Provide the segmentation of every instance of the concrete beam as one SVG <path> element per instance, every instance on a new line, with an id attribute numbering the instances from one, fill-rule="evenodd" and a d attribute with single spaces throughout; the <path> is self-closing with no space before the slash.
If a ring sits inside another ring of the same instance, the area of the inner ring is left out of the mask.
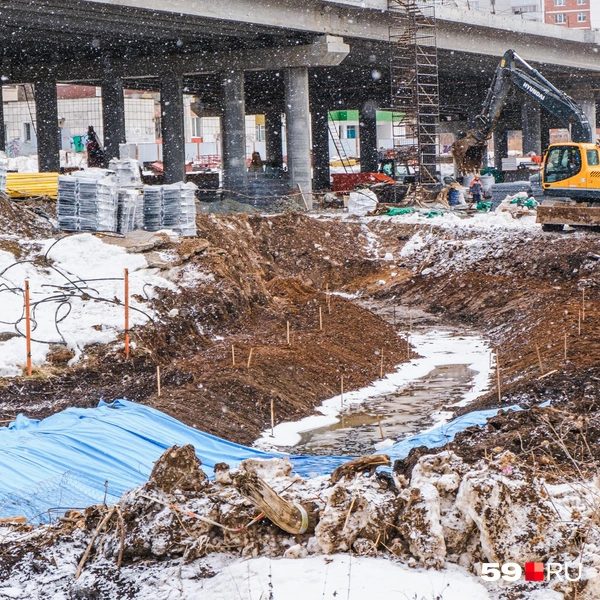
<path id="1" fill-rule="evenodd" d="M 220 72 L 226 69 L 241 71 L 279 70 L 289 67 L 329 67 L 339 65 L 349 54 L 350 48 L 341 37 L 325 35 L 317 38 L 310 44 L 272 48 L 218 52 L 203 52 L 183 54 L 141 56 L 127 60 L 117 57 L 111 58 L 111 69 L 113 74 L 122 78 L 131 78 L 158 77 L 167 72 L 176 72 L 185 75 L 195 75 Z M 99 60 L 75 60 L 52 65 L 53 75 L 61 82 L 74 82 L 98 80 L 104 76 L 105 59 Z M 29 62 L 11 70 L 12 81 L 27 82 L 37 76 L 39 65 Z"/>

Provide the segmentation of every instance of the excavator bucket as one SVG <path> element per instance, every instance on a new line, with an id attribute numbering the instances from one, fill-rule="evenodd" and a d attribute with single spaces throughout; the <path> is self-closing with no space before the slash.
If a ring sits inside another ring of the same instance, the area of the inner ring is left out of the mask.
<path id="1" fill-rule="evenodd" d="M 483 162 L 483 158 L 487 147 L 487 141 L 481 142 L 470 130 L 465 137 L 454 142 L 451 149 L 458 171 L 463 175 L 480 171 Z"/>

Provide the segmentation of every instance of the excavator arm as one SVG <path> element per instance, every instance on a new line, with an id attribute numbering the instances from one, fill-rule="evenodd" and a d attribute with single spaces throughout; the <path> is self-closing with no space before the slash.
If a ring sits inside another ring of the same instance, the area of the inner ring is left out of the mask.
<path id="1" fill-rule="evenodd" d="M 507 50 L 498 66 L 482 107 L 481 113 L 476 117 L 476 126 L 468 132 L 464 138 L 455 142 L 452 149 L 459 171 L 466 174 L 480 168 L 488 140 L 496 127 L 513 85 L 522 90 L 571 129 L 571 138 L 573 142 L 593 142 L 592 129 L 584 112 L 569 96 L 554 86 L 550 82 L 512 50 Z"/>

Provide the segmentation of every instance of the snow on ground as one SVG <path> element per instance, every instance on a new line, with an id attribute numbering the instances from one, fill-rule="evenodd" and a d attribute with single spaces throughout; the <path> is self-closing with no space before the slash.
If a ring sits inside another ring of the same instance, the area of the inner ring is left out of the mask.
<path id="1" fill-rule="evenodd" d="M 246 560 L 236 559 L 229 555 L 210 555 L 204 559 L 187 564 L 169 563 L 140 568 L 135 566 L 122 568 L 119 579 L 121 588 L 136 587 L 135 598 L 139 600 L 175 600 L 181 598 L 215 600 L 313 600 L 322 599 L 367 600 L 371 598 L 407 600 L 487 600 L 491 598 L 482 582 L 459 566 L 449 564 L 441 571 L 409 568 L 398 562 L 386 559 L 345 555 L 315 556 L 300 559 L 290 558 L 271 559 L 263 557 Z M 76 583 L 73 579 L 77 563 L 77 556 L 62 544 L 53 551 L 58 566 L 52 576 L 45 575 L 41 577 L 33 572 L 26 578 L 21 573 L 0 584 L 0 598 L 10 598 L 22 600 L 86 598 L 83 591 L 97 589 L 100 581 L 104 592 L 111 598 L 119 598 L 118 588 L 108 591 L 109 584 L 87 569 Z M 201 576 L 207 572 L 217 573 L 212 577 Z"/>
<path id="2" fill-rule="evenodd" d="M 138 254 L 129 254 L 122 248 L 107 244 L 93 235 L 85 233 L 23 246 L 29 253 L 26 260 L 18 261 L 11 252 L 0 250 L 0 334 L 5 334 L 0 342 L 0 377 L 10 377 L 20 375 L 26 359 L 24 305 L 24 282 L 29 279 L 32 313 L 32 361 L 35 366 L 43 364 L 52 344 L 64 344 L 75 353 L 76 361 L 86 345 L 98 343 L 105 344 L 115 341 L 124 329 L 124 268 L 129 269 L 130 309 L 130 327 L 147 322 L 150 313 L 145 304 L 133 297 L 151 298 L 155 287 L 176 288 L 173 284 L 157 274 L 157 269 L 148 269 L 146 259 Z M 48 263 L 42 259 L 47 252 Z"/>
<path id="3" fill-rule="evenodd" d="M 272 560 L 265 557 L 236 562 L 220 572 L 217 576 L 203 582 L 202 593 L 212 600 L 257 600 L 261 598 L 282 598 L 286 600 L 301 600 L 327 598 L 341 598 L 347 600 L 365 600 L 372 598 L 407 600 L 420 599 L 433 600 L 441 596 L 445 600 L 487 600 L 489 596 L 484 586 L 474 577 L 458 566 L 452 565 L 441 571 L 411 569 L 394 561 L 365 557 L 354 557 L 350 555 L 332 555 L 297 559 L 286 559 Z"/>
<path id="4" fill-rule="evenodd" d="M 435 329 L 425 333 L 416 333 L 412 335 L 411 342 L 416 352 L 423 357 L 402 364 L 392 373 L 366 387 L 350 392 L 344 393 L 343 398 L 339 395 L 326 400 L 316 409 L 319 413 L 294 422 L 279 423 L 274 429 L 272 436 L 270 428 L 263 432 L 261 437 L 254 444 L 260 448 L 269 449 L 279 446 L 294 446 L 301 441 L 301 433 L 337 423 L 341 411 L 351 405 L 362 403 L 370 398 L 393 393 L 428 374 L 438 366 L 454 364 L 468 364 L 469 368 L 477 372 L 472 389 L 457 405 L 464 406 L 486 391 L 488 386 L 490 365 L 490 348 L 484 340 L 476 334 L 457 336 L 451 331 Z M 434 421 L 431 428 L 436 427 L 448 421 L 451 413 L 437 413 L 431 415 Z"/>

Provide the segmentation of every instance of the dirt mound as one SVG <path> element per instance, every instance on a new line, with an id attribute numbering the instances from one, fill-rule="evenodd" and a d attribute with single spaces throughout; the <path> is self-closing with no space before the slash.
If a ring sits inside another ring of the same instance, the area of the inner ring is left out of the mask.
<path id="1" fill-rule="evenodd" d="M 254 441 L 271 423 L 271 401 L 277 422 L 306 416 L 324 399 L 340 393 L 342 375 L 346 392 L 363 386 L 380 376 L 380 350 L 384 348 L 384 373 L 406 359 L 406 346 L 391 325 L 347 299 L 330 293 L 338 283 L 379 272 L 380 260 L 375 260 L 360 223 L 330 223 L 294 213 L 269 217 L 198 215 L 198 238 L 172 241 L 165 237 L 158 248 L 148 247 L 147 252 L 159 252 L 171 266 L 161 271 L 179 286 L 177 291 L 160 290 L 150 305 L 156 316 L 150 324 L 131 330 L 131 341 L 136 345 L 128 362 L 117 344 L 86 348 L 87 358 L 76 366 L 66 367 L 65 353 L 53 353 L 51 365 L 40 370 L 36 379 L 18 378 L 0 384 L 0 419 L 10 420 L 22 409 L 36 419 L 68 406 L 95 406 L 101 397 L 108 401 L 124 397 L 152 405 L 197 428 L 244 444 Z M 160 366 L 162 389 L 159 397 L 156 366 Z M 290 328 L 290 344 L 287 339 L 287 322 Z"/>
<path id="2" fill-rule="evenodd" d="M 56 201 L 45 198 L 31 199 L 15 201 L 0 193 L 0 230 L 4 234 L 33 238 L 40 236 L 46 237 L 57 231 L 52 221 L 56 218 Z"/>
<path id="3" fill-rule="evenodd" d="M 45 576 L 50 572 L 63 572 L 63 577 L 53 577 L 49 583 L 52 593 L 72 591 L 78 584 L 73 579 L 92 577 L 99 586 L 111 581 L 119 582 L 111 597 L 118 597 L 139 574 L 140 559 L 148 567 L 159 562 L 178 560 L 180 571 L 186 563 L 196 562 L 202 578 L 202 559 L 216 553 L 237 553 L 243 556 L 294 557 L 345 552 L 401 560 L 415 566 L 442 568 L 448 561 L 476 571 L 479 562 L 573 561 L 585 551 L 588 562 L 600 561 L 594 504 L 589 502 L 595 491 L 584 486 L 569 488 L 548 485 L 532 471 L 521 466 L 513 453 L 505 452 L 468 466 L 454 453 L 447 451 L 434 455 L 425 455 L 417 462 L 408 477 L 359 476 L 334 482 L 328 477 L 307 480 L 291 475 L 288 460 L 247 461 L 223 479 L 224 465 L 215 481 L 204 480 L 194 489 L 173 486 L 169 492 L 152 479 L 142 487 L 127 492 L 115 507 L 101 505 L 87 509 L 84 517 L 73 513 L 51 526 L 41 527 L 25 535 L 16 528 L 0 541 L 0 571 L 9 585 Z M 284 518 L 279 506 L 307 507 L 317 524 L 292 537 L 263 514 L 274 510 L 274 519 Z M 184 480 L 196 466 L 187 448 L 169 450 L 156 464 L 170 467 L 169 483 Z M 584 572 L 581 581 L 539 584 L 587 600 L 591 600 L 596 592 L 592 573 Z M 271 491 L 271 500 L 262 511 L 258 502 L 247 498 L 244 486 L 250 480 Z M 35 544 L 36 568 L 32 576 L 30 549 Z"/>

